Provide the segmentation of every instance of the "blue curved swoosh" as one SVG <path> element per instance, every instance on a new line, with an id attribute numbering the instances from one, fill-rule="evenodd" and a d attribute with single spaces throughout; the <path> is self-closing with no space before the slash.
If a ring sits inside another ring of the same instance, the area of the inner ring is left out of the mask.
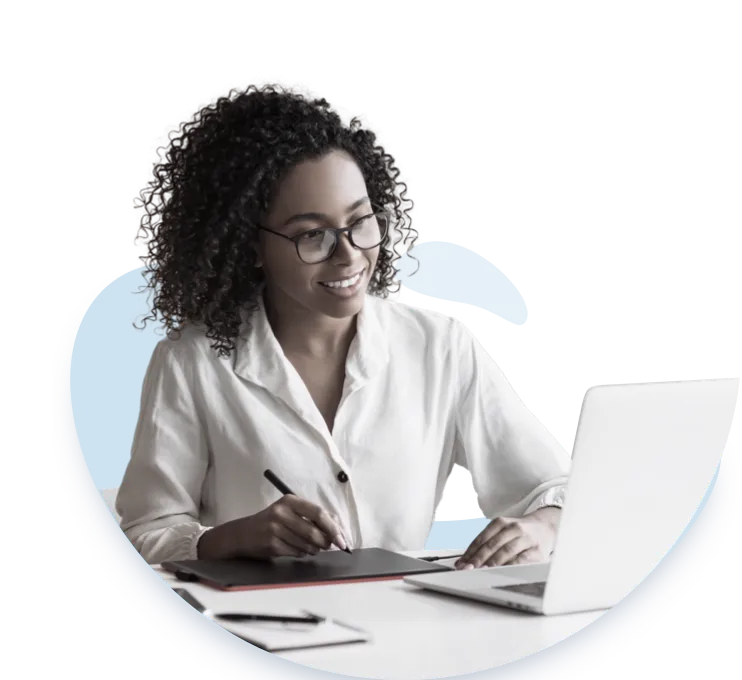
<path id="1" fill-rule="evenodd" d="M 518 325 L 524 324 L 528 316 L 525 301 L 515 286 L 501 271 L 485 258 L 466 248 L 449 242 L 426 242 L 414 246 L 411 255 L 404 255 L 396 264 L 400 271 L 398 278 L 402 284 L 413 291 L 439 299 L 469 304 L 481 308 Z"/>

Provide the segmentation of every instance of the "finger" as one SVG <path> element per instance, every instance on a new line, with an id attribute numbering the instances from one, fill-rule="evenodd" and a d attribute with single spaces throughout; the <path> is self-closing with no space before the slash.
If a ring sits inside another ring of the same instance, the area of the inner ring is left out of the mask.
<path id="1" fill-rule="evenodd" d="M 288 496 L 280 501 L 275 503 L 269 508 L 270 512 L 271 522 L 281 524 L 293 533 L 296 538 L 292 539 L 295 545 L 297 540 L 301 542 L 300 546 L 308 551 L 316 551 L 320 548 L 328 548 L 329 540 L 311 521 L 296 514 L 292 503 L 285 500 Z"/>
<path id="2" fill-rule="evenodd" d="M 501 566 L 507 563 L 521 553 L 535 546 L 529 536 L 521 535 L 502 546 L 493 554 L 487 559 L 484 565 L 489 567 L 496 566 Z"/>
<path id="3" fill-rule="evenodd" d="M 523 535 L 521 529 L 515 525 L 510 525 L 482 544 L 477 552 L 471 558 L 468 563 L 477 568 L 484 565 L 493 555 L 505 545 Z"/>
<path id="4" fill-rule="evenodd" d="M 334 546 L 338 548 L 340 547 L 339 543 L 343 543 L 343 549 L 346 549 L 348 546 L 347 541 L 344 530 L 342 528 L 342 523 L 338 515 L 334 513 L 329 513 L 335 525 L 339 528 L 340 532 L 340 536 L 342 537 L 342 541 L 336 541 L 330 543 L 330 548 Z"/>
<path id="5" fill-rule="evenodd" d="M 274 522 L 270 529 L 272 534 L 276 536 L 289 545 L 298 550 L 304 555 L 310 554 L 315 555 L 319 552 L 319 548 L 301 532 L 301 528 L 297 531 L 290 523 Z M 298 521 L 308 524 L 304 519 Z"/>
<path id="6" fill-rule="evenodd" d="M 291 542 L 288 532 L 284 533 L 281 522 L 275 518 L 275 509 L 271 506 L 259 514 L 251 517 L 246 517 L 231 523 L 233 528 L 232 541 L 235 546 L 235 557 L 272 557 L 284 555 L 288 556 L 303 557 L 307 555 L 306 551 L 295 541 Z"/>
<path id="7" fill-rule="evenodd" d="M 324 550 L 329 549 L 331 542 L 325 534 L 311 521 L 294 513 L 292 510 L 287 508 L 285 514 L 281 515 L 280 520 L 284 527 L 291 531 L 307 548 L 315 554 L 321 549 Z"/>
<path id="8" fill-rule="evenodd" d="M 535 547 L 532 547 L 520 553 L 508 562 L 505 564 L 512 565 L 525 564 L 541 562 L 543 558 L 539 549 Z"/>
<path id="9" fill-rule="evenodd" d="M 294 507 L 286 508 L 290 516 L 287 520 L 287 524 L 297 533 L 313 543 L 312 544 L 324 550 L 328 550 L 333 546 L 333 540 L 337 546 L 341 542 L 336 536 L 328 535 L 328 528 L 323 529 L 313 520 L 295 509 Z M 334 519 L 332 523 L 339 524 Z"/>
<path id="10" fill-rule="evenodd" d="M 289 499 L 288 504 L 297 515 L 310 519 L 330 540 L 335 542 L 341 549 L 345 549 L 346 545 L 340 526 L 336 523 L 328 512 L 322 508 L 304 499 L 294 496 L 285 496 L 284 498 Z"/>
<path id="11" fill-rule="evenodd" d="M 322 530 L 315 522 L 308 518 L 304 517 L 305 520 L 310 523 L 312 527 L 314 527 L 323 542 L 323 549 L 329 549 L 333 547 L 333 545 L 338 546 L 342 541 L 344 548 L 346 545 L 342 531 L 336 535 L 331 537 L 326 530 Z M 339 526 L 338 522 L 335 523 Z"/>
<path id="12" fill-rule="evenodd" d="M 471 543 L 463 555 L 454 565 L 458 567 L 462 567 L 471 561 L 474 556 L 480 549 L 482 545 L 509 526 L 509 522 L 504 518 L 498 517 L 489 524 Z"/>
<path id="13" fill-rule="evenodd" d="M 282 556 L 287 556 L 300 558 L 305 557 L 307 553 L 287 542 L 277 535 L 273 535 L 269 540 L 268 545 L 268 550 L 271 557 Z"/>

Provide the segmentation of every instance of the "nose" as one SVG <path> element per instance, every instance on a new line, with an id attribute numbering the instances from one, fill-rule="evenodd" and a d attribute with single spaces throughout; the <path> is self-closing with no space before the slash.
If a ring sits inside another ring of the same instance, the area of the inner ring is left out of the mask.
<path id="1" fill-rule="evenodd" d="M 333 254 L 332 259 L 339 263 L 350 264 L 357 257 L 356 253 L 359 252 L 351 243 L 348 232 L 340 234 Z"/>

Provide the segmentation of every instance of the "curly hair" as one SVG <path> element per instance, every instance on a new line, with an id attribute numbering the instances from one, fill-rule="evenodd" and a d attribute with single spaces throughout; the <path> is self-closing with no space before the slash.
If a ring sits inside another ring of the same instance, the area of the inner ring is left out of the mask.
<path id="1" fill-rule="evenodd" d="M 376 141 L 375 133 L 363 129 L 357 117 L 346 127 L 325 99 L 311 99 L 276 85 L 250 86 L 244 91 L 235 90 L 201 110 L 172 137 L 163 162 L 154 165 L 154 178 L 139 195 L 143 211 L 137 238 L 148 238 L 147 255 L 140 258 L 145 264 L 143 292 L 151 290 L 155 295 L 143 324 L 161 317 L 167 332 L 177 332 L 190 322 L 203 325 L 218 356 L 230 356 L 242 322 L 241 310 L 254 311 L 265 279 L 261 268 L 255 266 L 259 219 L 268 210 L 280 183 L 290 169 L 302 161 L 317 159 L 336 149 L 351 154 L 364 178 L 371 202 L 391 213 L 391 228 L 381 248 L 367 291 L 382 298 L 399 289 L 394 263 L 402 256 L 395 249 L 405 233 L 404 243 L 413 247 L 418 235 L 408 214 L 414 203 L 406 196 L 407 186 L 398 180 L 399 172 L 392 157 Z"/>

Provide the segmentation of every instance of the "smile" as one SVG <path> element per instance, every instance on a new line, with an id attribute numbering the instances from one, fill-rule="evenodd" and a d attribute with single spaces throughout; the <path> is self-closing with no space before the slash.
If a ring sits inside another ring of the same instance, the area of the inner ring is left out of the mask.
<path id="1" fill-rule="evenodd" d="M 345 288 L 350 287 L 356 284 L 360 279 L 362 275 L 365 270 L 363 270 L 348 278 L 334 281 L 320 282 L 321 285 L 332 288 Z"/>

